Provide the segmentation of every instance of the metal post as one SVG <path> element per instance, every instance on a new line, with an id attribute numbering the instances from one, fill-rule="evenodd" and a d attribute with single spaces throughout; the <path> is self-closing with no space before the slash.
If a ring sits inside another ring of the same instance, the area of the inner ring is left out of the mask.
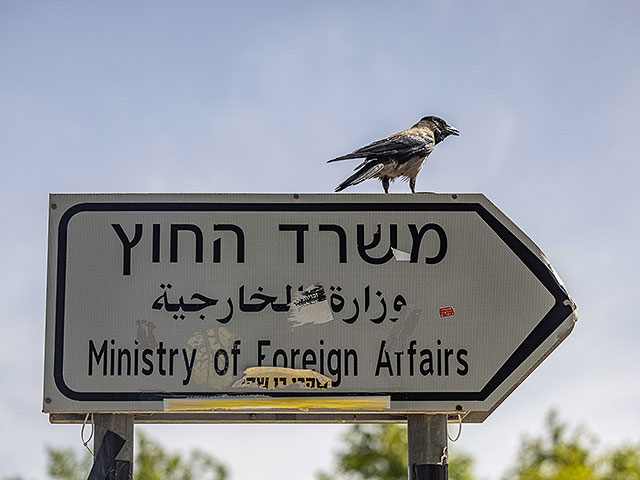
<path id="1" fill-rule="evenodd" d="M 408 458 L 409 480 L 448 480 L 447 439 L 447 414 L 434 415 L 420 414 L 409 414 L 408 419 Z"/>
<path id="2" fill-rule="evenodd" d="M 134 423 L 133 415 L 121 414 L 94 414 L 94 464 L 87 480 L 129 480 L 133 478 Z"/>

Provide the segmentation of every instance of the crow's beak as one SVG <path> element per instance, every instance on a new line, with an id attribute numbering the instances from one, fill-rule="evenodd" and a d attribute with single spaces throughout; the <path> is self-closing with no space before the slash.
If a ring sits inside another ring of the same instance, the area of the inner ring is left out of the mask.
<path id="1" fill-rule="evenodd" d="M 448 134 L 458 136 L 459 134 L 459 132 L 455 127 L 448 125 L 446 126 L 446 130 Z"/>

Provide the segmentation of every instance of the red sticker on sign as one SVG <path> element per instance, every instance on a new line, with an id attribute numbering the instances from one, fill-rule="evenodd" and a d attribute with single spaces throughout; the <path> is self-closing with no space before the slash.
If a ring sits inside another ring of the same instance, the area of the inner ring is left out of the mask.
<path id="1" fill-rule="evenodd" d="M 441 317 L 449 317 L 455 315 L 455 314 L 454 310 L 452 306 L 446 306 L 448 307 L 443 307 L 439 309 L 440 318 Z"/>

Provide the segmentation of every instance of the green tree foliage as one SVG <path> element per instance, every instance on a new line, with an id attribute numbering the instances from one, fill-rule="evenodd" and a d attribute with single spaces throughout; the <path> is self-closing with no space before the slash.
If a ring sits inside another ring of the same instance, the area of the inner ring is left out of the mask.
<path id="1" fill-rule="evenodd" d="M 166 453 L 160 445 L 138 432 L 138 450 L 135 461 L 135 480 L 227 480 L 227 469 L 210 455 L 198 449 L 191 451 L 185 459 L 179 453 Z"/>
<path id="2" fill-rule="evenodd" d="M 626 446 L 613 451 L 606 457 L 603 478 L 607 480 L 640 480 L 640 447 Z"/>
<path id="3" fill-rule="evenodd" d="M 91 456 L 87 452 L 83 455 L 77 455 L 75 451 L 71 448 L 61 449 L 57 449 L 47 446 L 48 467 L 47 471 L 50 476 L 57 479 L 72 480 L 86 480 L 92 464 Z"/>
<path id="4" fill-rule="evenodd" d="M 525 437 L 521 442 L 519 452 L 513 466 L 502 479 L 507 480 L 640 480 L 640 447 L 626 446 L 603 452 L 598 449 L 596 439 L 583 428 L 569 430 L 568 426 L 560 421 L 556 412 L 552 412 L 547 416 L 544 434 L 537 437 Z M 342 447 L 336 454 L 335 473 L 321 472 L 317 474 L 318 480 L 340 479 L 351 480 L 407 480 L 407 446 L 406 427 L 398 425 L 354 425 L 344 434 Z M 449 480 L 474 480 L 472 457 L 454 451 L 449 458 Z"/>
<path id="5" fill-rule="evenodd" d="M 556 412 L 551 412 L 547 418 L 543 435 L 523 438 L 515 464 L 502 479 L 507 480 L 640 480 L 640 446 L 627 445 L 602 452 L 597 446 L 595 438 L 582 428 L 570 430 L 568 426 L 560 421 Z M 336 467 L 332 473 L 322 472 L 317 474 L 318 480 L 407 480 L 407 440 L 406 427 L 399 425 L 354 425 L 349 428 L 343 438 L 342 446 L 336 454 Z M 225 467 L 210 455 L 199 450 L 194 450 L 185 455 L 166 452 L 159 444 L 138 432 L 135 465 L 135 480 L 226 480 L 228 475 Z M 63 480 L 85 480 L 91 467 L 90 455 L 79 455 L 72 449 L 48 448 L 48 473 L 53 478 Z M 449 480 L 474 480 L 472 457 L 453 451 L 449 458 Z M 18 476 L 2 477 L 6 480 L 21 480 Z"/>
<path id="6" fill-rule="evenodd" d="M 523 439 L 515 465 L 503 479 L 532 480 L 640 480 L 640 448 L 625 446 L 604 454 L 598 452 L 596 439 L 580 427 L 570 432 L 567 425 L 559 421 L 557 412 L 551 412 L 546 419 L 546 431 L 542 436 Z"/>
<path id="7" fill-rule="evenodd" d="M 137 432 L 137 448 L 135 449 L 134 476 L 135 480 L 226 480 L 228 476 L 226 467 L 210 455 L 200 450 L 192 450 L 185 457 L 178 453 L 168 453 L 159 444 L 140 432 Z M 53 478 L 63 480 L 85 480 L 91 468 L 92 460 L 89 454 L 79 455 L 72 449 L 62 449 L 48 448 L 48 474 Z"/>
<path id="8" fill-rule="evenodd" d="M 568 432 L 566 426 L 559 421 L 556 412 L 551 412 L 547 418 L 546 425 L 546 430 L 542 436 L 532 438 L 526 437 L 522 440 L 516 464 L 503 479 L 536 480 L 554 480 L 575 479 L 594 480 L 599 478 L 596 473 L 597 461 L 593 452 L 595 445 L 595 440 L 590 437 L 582 430 L 577 430 L 572 433 Z"/>
<path id="9" fill-rule="evenodd" d="M 335 473 L 320 472 L 317 476 L 318 480 L 325 480 L 342 478 L 353 480 L 406 480 L 408 475 L 407 440 L 407 433 L 406 426 L 393 424 L 383 425 L 352 425 L 343 437 L 343 448 L 337 452 L 337 464 Z M 458 454 L 450 458 L 449 471 L 449 480 L 473 480 L 472 472 L 473 460 L 468 455 Z"/>

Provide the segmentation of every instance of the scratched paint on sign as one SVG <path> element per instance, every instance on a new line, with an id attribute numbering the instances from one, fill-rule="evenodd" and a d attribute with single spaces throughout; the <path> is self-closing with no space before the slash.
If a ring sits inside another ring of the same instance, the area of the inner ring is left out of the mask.
<path id="1" fill-rule="evenodd" d="M 212 387 L 224 387 L 231 384 L 237 371 L 237 355 L 239 343 L 236 335 L 224 327 L 218 327 L 194 332 L 187 342 L 189 347 L 198 350 L 193 367 L 193 380 L 198 385 Z"/>

